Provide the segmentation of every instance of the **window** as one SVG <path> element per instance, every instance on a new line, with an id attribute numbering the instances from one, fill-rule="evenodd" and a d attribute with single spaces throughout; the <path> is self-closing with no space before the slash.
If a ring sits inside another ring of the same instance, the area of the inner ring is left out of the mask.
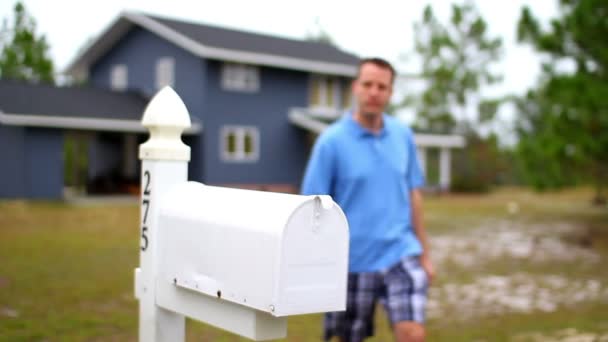
<path id="1" fill-rule="evenodd" d="M 352 94 L 351 83 L 353 81 L 347 81 L 343 84 L 343 88 L 342 95 L 343 93 L 342 100 L 342 107 L 345 108 L 349 109 L 353 107 L 354 106 Z"/>
<path id="2" fill-rule="evenodd" d="M 157 60 L 156 67 L 156 88 L 160 89 L 166 86 L 174 87 L 174 73 L 175 65 L 173 57 L 162 57 Z"/>
<path id="3" fill-rule="evenodd" d="M 258 91 L 259 87 L 259 70 L 257 67 L 248 65 L 232 63 L 224 63 L 221 72 L 221 84 L 223 89 L 231 91 L 254 92 Z"/>
<path id="4" fill-rule="evenodd" d="M 311 107 L 316 107 L 320 106 L 324 103 L 325 93 L 322 100 L 322 91 L 324 94 L 324 88 L 323 79 L 319 77 L 312 77 L 310 83 L 310 98 L 309 102 Z"/>
<path id="5" fill-rule="evenodd" d="M 329 77 L 317 75 L 312 75 L 310 83 L 310 106 L 320 108 L 337 108 L 343 104 L 345 100 L 343 98 L 342 94 L 347 95 L 349 94 L 343 91 L 343 87 L 339 79 L 333 77 Z"/>
<path id="6" fill-rule="evenodd" d="M 327 78 L 326 81 L 326 103 L 325 103 L 327 107 L 334 107 L 335 97 L 334 83 L 335 83 L 334 79 L 330 78 Z"/>
<path id="7" fill-rule="evenodd" d="M 260 141 L 259 134 L 259 130 L 253 126 L 224 126 L 221 130 L 220 139 L 221 159 L 230 162 L 256 162 L 259 158 Z"/>
<path id="8" fill-rule="evenodd" d="M 123 64 L 119 64 L 112 66 L 110 73 L 110 86 L 112 90 L 117 90 L 121 91 L 127 89 L 128 83 L 128 75 L 127 66 Z"/>

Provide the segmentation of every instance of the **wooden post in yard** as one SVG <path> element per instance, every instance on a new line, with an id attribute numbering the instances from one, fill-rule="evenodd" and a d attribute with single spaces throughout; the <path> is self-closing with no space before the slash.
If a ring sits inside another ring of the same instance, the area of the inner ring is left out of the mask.
<path id="1" fill-rule="evenodd" d="M 154 342 L 185 341 L 185 317 L 157 306 L 155 301 L 156 273 L 158 269 L 158 228 L 159 202 L 162 198 L 163 193 L 175 184 L 187 181 L 187 169 L 190 158 L 190 148 L 181 141 L 181 133 L 190 126 L 190 118 L 185 105 L 172 88 L 166 86 L 151 101 L 144 112 L 142 123 L 150 132 L 150 139 L 139 147 L 139 157 L 142 161 L 141 174 L 140 257 L 140 267 L 135 270 L 135 294 L 139 301 L 139 341 Z"/>

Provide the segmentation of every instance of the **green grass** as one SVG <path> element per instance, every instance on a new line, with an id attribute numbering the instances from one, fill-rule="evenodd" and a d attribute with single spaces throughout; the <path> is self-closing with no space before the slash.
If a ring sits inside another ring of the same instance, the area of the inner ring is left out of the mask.
<path id="1" fill-rule="evenodd" d="M 137 267 L 139 248 L 138 207 L 134 205 L 104 205 L 78 206 L 61 203 L 6 201 L 0 203 L 0 341 L 137 341 L 137 303 L 133 295 L 133 269 Z M 567 222 L 581 228 L 561 238 L 570 243 L 583 245 L 600 253 L 603 261 L 593 266 L 585 266 L 575 263 L 551 263 L 539 265 L 510 260 L 493 261 L 471 269 L 452 267 L 448 270 L 438 270 L 437 286 L 447 283 L 465 283 L 482 274 L 504 275 L 521 271 L 536 275 L 562 274 L 579 279 L 597 278 L 608 288 L 608 209 L 590 206 L 591 189 L 583 189 L 541 194 L 537 194 L 519 189 L 502 189 L 486 195 L 455 195 L 425 196 L 425 218 L 431 236 L 467 234 L 473 229 L 488 226 L 499 220 L 511 220 L 520 224 L 546 227 L 548 234 L 554 234 L 551 224 Z M 593 302 L 559 309 L 550 313 L 488 315 L 471 320 L 459 319 L 458 312 L 428 321 L 429 341 L 509 341 L 525 334 L 536 333 L 551 335 L 565 328 L 574 328 L 578 331 L 608 335 L 608 302 Z M 321 315 L 290 317 L 287 341 L 319 341 L 321 334 Z M 197 322 L 187 321 L 187 336 L 189 341 L 246 341 L 233 335 Z M 376 321 L 376 337 L 369 341 L 391 341 L 392 337 L 383 313 L 379 310 Z M 507 209 L 509 202 L 518 202 L 518 214 L 510 214 Z"/>
<path id="2" fill-rule="evenodd" d="M 116 333 L 129 339 L 137 322 L 135 301 L 132 294 L 132 274 L 137 262 L 137 221 L 138 213 L 136 207 L 80 208 L 48 203 L 5 202 L 0 205 L 0 279 L 0 308 L 13 310 L 19 315 L 15 318 L 0 317 L 0 340 L 15 341 L 43 340 L 47 338 L 68 341 L 86 340 L 96 336 L 110 336 Z"/>

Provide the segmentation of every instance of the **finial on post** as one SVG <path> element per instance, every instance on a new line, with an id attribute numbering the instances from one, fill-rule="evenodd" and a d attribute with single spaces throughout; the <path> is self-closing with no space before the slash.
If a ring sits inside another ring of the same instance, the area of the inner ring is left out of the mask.
<path id="1" fill-rule="evenodd" d="M 144 144 L 140 145 L 139 156 L 140 160 L 165 160 L 190 161 L 190 147 L 184 144 L 181 139 L 181 135 L 183 131 L 191 126 L 191 122 L 187 108 L 177 93 L 171 87 L 166 86 L 154 96 L 146 108 L 142 120 L 142 125 L 150 130 L 150 137 Z"/>

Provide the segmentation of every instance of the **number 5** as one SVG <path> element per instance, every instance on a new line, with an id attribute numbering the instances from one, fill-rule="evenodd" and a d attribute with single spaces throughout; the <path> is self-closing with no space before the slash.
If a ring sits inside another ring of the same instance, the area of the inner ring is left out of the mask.
<path id="1" fill-rule="evenodd" d="M 142 240 L 141 250 L 144 251 L 147 249 L 148 245 L 148 238 L 146 234 L 148 228 L 145 226 L 142 227 L 142 232 L 141 236 Z"/>

